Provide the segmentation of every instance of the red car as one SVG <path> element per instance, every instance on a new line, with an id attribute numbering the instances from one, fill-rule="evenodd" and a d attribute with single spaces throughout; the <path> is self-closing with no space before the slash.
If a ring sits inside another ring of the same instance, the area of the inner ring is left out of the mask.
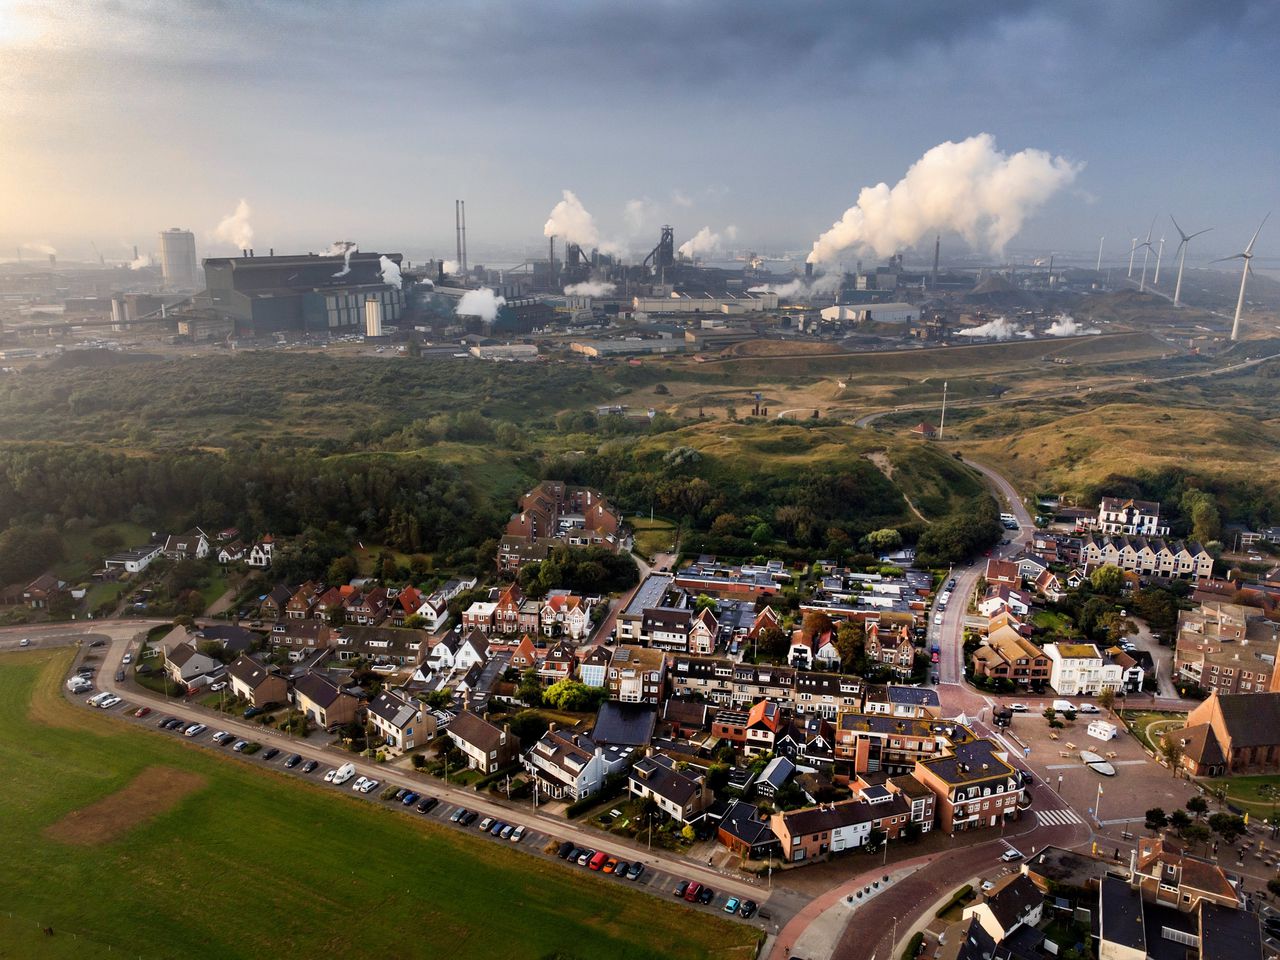
<path id="1" fill-rule="evenodd" d="M 588 861 L 588 867 L 594 871 L 599 871 L 604 865 L 609 858 L 607 854 L 603 852 L 598 852 Z"/>
<path id="2" fill-rule="evenodd" d="M 143 706 L 134 712 L 134 717 L 140 718 L 148 716 L 152 712 L 151 708 Z"/>
<path id="3" fill-rule="evenodd" d="M 934 651 L 931 655 L 931 662 L 935 664 L 939 662 L 940 658 L 938 651 Z"/>
<path id="4" fill-rule="evenodd" d="M 702 888 L 700 883 L 691 881 L 686 889 L 684 895 L 684 899 L 688 902 L 692 903 L 697 902 L 699 894 Z"/>

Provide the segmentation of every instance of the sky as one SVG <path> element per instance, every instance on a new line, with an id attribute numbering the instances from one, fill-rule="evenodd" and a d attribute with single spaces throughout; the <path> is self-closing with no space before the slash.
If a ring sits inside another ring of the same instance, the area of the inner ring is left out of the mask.
<path id="1" fill-rule="evenodd" d="M 0 257 L 24 244 L 87 259 L 94 241 L 108 259 L 154 250 L 158 231 L 175 225 L 194 231 L 200 257 L 234 253 L 234 231 L 216 229 L 245 200 L 257 252 L 321 250 L 337 239 L 357 240 L 362 249 L 453 256 L 453 200 L 466 199 L 471 263 L 543 252 L 543 225 L 566 189 L 575 193 L 606 243 L 647 252 L 664 222 L 673 224 L 680 245 L 706 226 L 725 249 L 805 252 L 873 184 L 897 181 L 935 145 L 988 133 L 999 151 L 1040 150 L 1070 166 L 1075 175 L 1027 216 L 1008 245 L 1009 251 L 1092 252 L 1105 234 L 1108 259 L 1127 262 L 1131 236 L 1175 236 L 1169 213 L 1190 231 L 1212 226 L 1188 263 L 1241 250 L 1266 210 L 1279 207 L 1280 3 L 1225 0 L 1009 0 L 983 4 L 936 0 L 707 0 L 464 2 L 261 0 L 0 0 Z M 1280 222 L 1258 242 L 1259 266 L 1280 251 Z M 960 253 L 970 243 L 948 234 L 943 249 Z"/>

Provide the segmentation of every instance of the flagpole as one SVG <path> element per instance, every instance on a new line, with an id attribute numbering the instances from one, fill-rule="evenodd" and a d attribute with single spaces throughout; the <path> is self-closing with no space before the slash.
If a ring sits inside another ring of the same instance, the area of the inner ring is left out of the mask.
<path id="1" fill-rule="evenodd" d="M 1097 794 L 1095 801 L 1095 819 L 1098 823 L 1100 827 L 1102 823 L 1100 813 L 1100 800 L 1103 793 L 1102 785 L 1101 781 L 1098 785 Z"/>

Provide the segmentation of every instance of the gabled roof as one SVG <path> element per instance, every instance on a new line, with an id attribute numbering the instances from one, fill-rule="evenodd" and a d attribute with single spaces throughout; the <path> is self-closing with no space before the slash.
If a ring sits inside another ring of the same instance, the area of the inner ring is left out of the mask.
<path id="1" fill-rule="evenodd" d="M 505 731 L 470 711 L 463 711 L 449 724 L 448 733 L 486 753 L 497 750 L 502 744 Z M 513 735 L 508 735 L 509 740 L 516 741 Z"/>
<path id="2" fill-rule="evenodd" d="M 343 692 L 339 686 L 328 677 L 315 671 L 308 671 L 295 681 L 295 691 L 320 707 L 327 708 L 339 699 Z"/>
<path id="3" fill-rule="evenodd" d="M 1224 752 L 1210 724 L 1203 723 L 1171 732 L 1169 736 L 1177 736 L 1183 745 L 1183 755 L 1197 764 L 1206 766 L 1224 764 L 1226 760 Z"/>
<path id="4" fill-rule="evenodd" d="M 252 690 L 256 689 L 274 674 L 249 656 L 241 655 L 228 668 L 228 674 Z"/>
<path id="5" fill-rule="evenodd" d="M 401 730 L 412 722 L 419 709 L 416 705 L 390 690 L 382 690 L 369 705 L 369 712 L 376 715 L 389 724 Z"/>
<path id="6" fill-rule="evenodd" d="M 1043 894 L 1027 876 L 1020 873 L 1012 875 L 1008 881 L 989 892 L 984 899 L 986 904 L 1001 927 L 1007 933 L 1024 918 L 1027 912 L 1043 901 Z"/>
<path id="7" fill-rule="evenodd" d="M 1280 744 L 1280 692 L 1274 693 L 1233 694 L 1214 694 L 1217 700 L 1217 707 L 1230 736 L 1232 749 Z"/>

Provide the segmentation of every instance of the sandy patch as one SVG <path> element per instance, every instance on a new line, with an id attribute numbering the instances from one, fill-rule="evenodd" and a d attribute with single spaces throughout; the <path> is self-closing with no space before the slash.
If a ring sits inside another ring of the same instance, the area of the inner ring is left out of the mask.
<path id="1" fill-rule="evenodd" d="M 203 776 L 174 767 L 152 766 L 144 770 L 122 789 L 87 806 L 68 814 L 44 830 L 45 837 L 65 843 L 87 846 L 95 846 L 114 840 L 141 822 L 156 816 L 172 808 L 185 796 L 204 786 L 207 781 Z"/>

